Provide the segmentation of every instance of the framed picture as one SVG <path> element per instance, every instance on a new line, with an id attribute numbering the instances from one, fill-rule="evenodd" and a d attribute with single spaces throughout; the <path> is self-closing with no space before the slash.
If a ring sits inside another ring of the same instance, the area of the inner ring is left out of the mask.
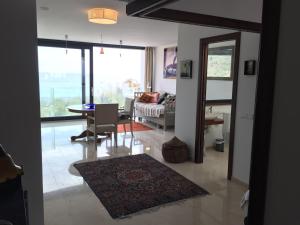
<path id="1" fill-rule="evenodd" d="M 192 77 L 192 60 L 185 60 L 180 62 L 180 77 L 186 79 L 191 79 Z"/>
<path id="2" fill-rule="evenodd" d="M 255 75 L 256 73 L 256 61 L 254 60 L 247 60 L 246 62 L 245 60 L 244 71 L 244 75 Z"/>
<path id="3" fill-rule="evenodd" d="M 177 47 L 172 47 L 170 48 L 165 48 L 164 51 L 164 69 L 163 78 L 168 79 L 176 79 L 177 71 Z"/>

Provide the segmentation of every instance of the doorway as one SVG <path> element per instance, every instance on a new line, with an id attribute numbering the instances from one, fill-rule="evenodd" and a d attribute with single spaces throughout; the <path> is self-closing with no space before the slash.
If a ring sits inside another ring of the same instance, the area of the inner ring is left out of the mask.
<path id="1" fill-rule="evenodd" d="M 195 149 L 195 159 L 196 163 L 204 163 L 205 148 L 214 143 L 216 138 L 219 139 L 219 143 L 222 151 L 222 145 L 225 143 L 228 147 L 228 169 L 227 178 L 231 181 L 233 163 L 235 124 L 238 80 L 239 68 L 240 46 L 241 32 L 206 38 L 200 40 L 200 54 L 201 58 L 200 65 L 200 74 L 198 91 L 197 110 L 196 138 Z M 214 141 L 210 136 L 210 145 L 208 138 L 205 138 L 209 131 L 211 125 L 214 125 L 222 128 L 215 136 Z M 219 111 L 222 104 L 221 111 L 214 115 L 214 107 L 219 107 Z M 217 91 L 212 91 L 210 90 L 214 85 Z"/>

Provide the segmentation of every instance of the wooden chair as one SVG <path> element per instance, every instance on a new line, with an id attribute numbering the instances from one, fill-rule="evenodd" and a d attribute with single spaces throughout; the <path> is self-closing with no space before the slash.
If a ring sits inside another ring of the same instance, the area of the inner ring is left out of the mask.
<path id="1" fill-rule="evenodd" d="M 123 126 L 125 134 L 126 134 L 126 124 L 130 124 L 131 135 L 133 136 L 133 132 L 134 112 L 134 99 L 128 98 L 126 98 L 125 101 L 124 110 L 120 111 L 119 114 L 119 119 L 118 124 L 123 124 Z"/>
<path id="2" fill-rule="evenodd" d="M 88 125 L 87 130 L 93 133 L 94 135 L 95 146 L 97 147 L 97 134 L 102 133 L 114 133 L 115 148 L 116 146 L 117 148 L 117 136 L 118 116 L 118 104 L 97 104 L 96 103 L 95 108 L 94 116 L 89 116 L 87 117 Z M 87 138 L 89 134 L 89 132 L 88 131 L 87 134 Z"/>

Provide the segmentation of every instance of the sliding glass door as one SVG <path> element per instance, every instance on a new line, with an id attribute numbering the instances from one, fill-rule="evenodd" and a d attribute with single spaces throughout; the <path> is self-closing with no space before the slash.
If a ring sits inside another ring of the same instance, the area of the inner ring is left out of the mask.
<path id="1" fill-rule="evenodd" d="M 103 52 L 100 47 L 96 47 L 94 43 L 72 42 L 67 43 L 63 41 L 39 39 L 38 54 L 40 93 L 40 108 L 42 120 L 57 120 L 82 118 L 82 114 L 71 113 L 66 108 L 71 105 L 79 105 L 89 103 L 118 103 L 121 108 L 124 104 L 125 97 L 133 98 L 135 91 L 144 91 L 145 57 L 145 53 L 143 47 L 132 47 L 122 48 L 112 45 L 106 45 Z"/>
<path id="2" fill-rule="evenodd" d="M 80 115 L 72 113 L 67 110 L 67 106 L 72 105 L 76 105 L 85 103 L 86 99 L 89 101 L 89 74 L 90 76 L 89 67 L 89 55 L 90 50 L 70 48 L 39 46 L 38 49 L 39 74 L 40 90 L 40 109 L 42 118 L 63 118 L 73 116 L 80 116 Z"/>
<path id="3" fill-rule="evenodd" d="M 136 49 L 104 48 L 104 54 L 101 54 L 101 50 L 100 47 L 93 47 L 93 69 L 94 75 L 93 79 L 93 83 L 94 103 L 118 103 L 121 108 L 124 104 L 125 97 L 133 97 L 135 91 L 142 91 L 144 87 L 145 54 L 143 50 Z"/>

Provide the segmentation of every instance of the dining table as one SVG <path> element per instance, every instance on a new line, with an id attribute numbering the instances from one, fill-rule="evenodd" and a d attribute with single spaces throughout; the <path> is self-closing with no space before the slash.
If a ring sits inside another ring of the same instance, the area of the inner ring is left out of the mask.
<path id="1" fill-rule="evenodd" d="M 95 104 L 82 104 L 80 105 L 71 105 L 66 107 L 69 112 L 75 113 L 79 113 L 83 115 L 83 117 L 87 118 L 89 116 L 93 116 L 95 109 Z M 88 136 L 89 133 L 89 136 L 93 136 L 94 135 L 91 131 L 85 130 L 84 131 L 80 133 L 81 134 L 75 136 L 71 136 L 71 141 L 75 141 L 78 139 L 84 138 Z M 102 137 L 97 139 L 97 142 L 101 142 L 101 138 L 102 138 L 108 136 L 108 134 L 101 134 L 101 136 Z M 88 125 L 88 122 L 87 123 Z"/>
<path id="2" fill-rule="evenodd" d="M 84 116 L 89 115 L 93 115 L 95 109 L 95 105 L 93 104 L 81 104 L 77 105 L 73 105 L 67 106 L 67 110 L 70 112 L 76 113 L 80 113 L 84 115 Z"/>

